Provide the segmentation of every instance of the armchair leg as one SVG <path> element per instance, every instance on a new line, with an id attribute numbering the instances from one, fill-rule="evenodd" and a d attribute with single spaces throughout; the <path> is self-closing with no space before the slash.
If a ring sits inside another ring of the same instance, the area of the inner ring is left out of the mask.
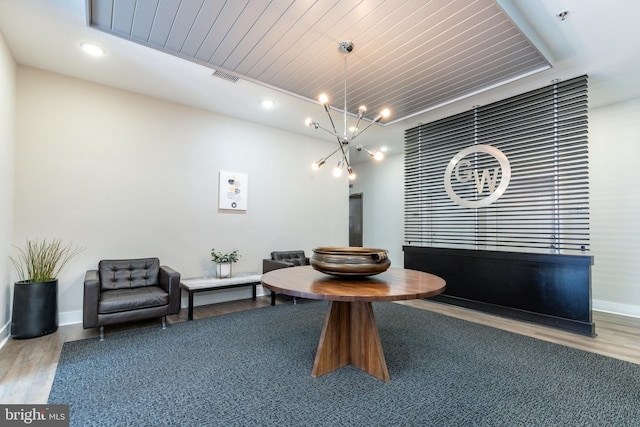
<path id="1" fill-rule="evenodd" d="M 99 329 L 99 333 L 100 341 L 104 341 L 104 326 L 100 326 Z"/>
<path id="2" fill-rule="evenodd" d="M 163 330 L 166 329 L 166 316 L 162 316 L 162 328 Z"/>

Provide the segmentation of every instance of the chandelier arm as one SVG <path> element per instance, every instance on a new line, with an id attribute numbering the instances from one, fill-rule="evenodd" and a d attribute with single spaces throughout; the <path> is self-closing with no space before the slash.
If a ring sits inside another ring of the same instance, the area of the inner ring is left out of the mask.
<path id="1" fill-rule="evenodd" d="M 329 155 L 323 158 L 326 160 L 328 160 L 330 158 L 342 148 L 341 146 L 339 147 L 329 154 Z"/>
<path id="2" fill-rule="evenodd" d="M 318 124 L 317 128 L 322 130 L 328 133 L 337 138 L 338 138 L 338 141 L 340 141 L 340 136 L 336 133 L 332 131 L 331 130 L 326 128 L 319 125 Z"/>
<path id="3" fill-rule="evenodd" d="M 340 149 L 342 153 L 343 159 L 347 167 L 350 167 L 350 163 L 347 157 L 344 147 L 345 146 L 341 144 L 339 148 Z"/>
<path id="4" fill-rule="evenodd" d="M 352 140 L 356 138 L 356 137 L 360 135 L 365 131 L 372 125 L 376 122 L 371 121 L 373 122 L 369 122 L 368 124 L 363 130 L 352 136 Z"/>
<path id="5" fill-rule="evenodd" d="M 327 105 L 323 105 L 324 109 L 328 116 L 333 129 L 333 133 L 339 138 L 339 137 L 335 124 L 329 111 L 329 106 Z"/>
<path id="6" fill-rule="evenodd" d="M 350 138 L 350 140 L 353 140 L 360 132 L 357 133 L 358 127 L 360 122 L 361 122 L 362 117 L 363 116 L 359 115 L 358 119 L 354 127 L 354 129 Z"/>

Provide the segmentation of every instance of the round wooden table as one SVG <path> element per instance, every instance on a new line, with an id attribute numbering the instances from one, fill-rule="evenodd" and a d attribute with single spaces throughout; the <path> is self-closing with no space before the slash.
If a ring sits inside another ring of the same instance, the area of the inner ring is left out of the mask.
<path id="1" fill-rule="evenodd" d="M 443 279 L 435 275 L 418 271 L 396 268 L 392 268 L 378 275 L 361 278 L 335 277 L 316 271 L 310 266 L 302 266 L 279 269 L 263 274 L 261 280 L 264 287 L 274 292 L 296 297 L 329 301 L 329 305 L 325 318 L 312 371 L 313 378 L 351 364 L 383 381 L 389 381 L 390 379 L 371 302 L 406 300 L 431 297 L 444 292 L 446 283 Z"/>

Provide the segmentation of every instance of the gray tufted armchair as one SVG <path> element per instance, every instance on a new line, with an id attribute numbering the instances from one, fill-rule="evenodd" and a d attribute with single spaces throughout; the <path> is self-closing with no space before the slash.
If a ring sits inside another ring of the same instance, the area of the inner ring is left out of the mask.
<path id="1" fill-rule="evenodd" d="M 282 268 L 309 265 L 309 259 L 303 250 L 293 250 L 291 251 L 275 251 L 271 252 L 271 259 L 263 259 L 263 273 Z M 271 305 L 275 305 L 275 293 L 271 290 Z M 294 305 L 296 302 L 295 296 L 293 299 Z"/>
<path id="2" fill-rule="evenodd" d="M 104 326 L 118 323 L 157 317 L 162 317 L 162 328 L 166 328 L 166 316 L 179 313 L 180 309 L 180 274 L 169 267 L 160 265 L 158 258 L 145 258 L 141 259 L 100 260 L 97 270 L 90 270 L 86 272 L 84 282 L 83 317 L 83 325 L 84 329 L 100 327 L 100 340 L 104 340 Z"/>

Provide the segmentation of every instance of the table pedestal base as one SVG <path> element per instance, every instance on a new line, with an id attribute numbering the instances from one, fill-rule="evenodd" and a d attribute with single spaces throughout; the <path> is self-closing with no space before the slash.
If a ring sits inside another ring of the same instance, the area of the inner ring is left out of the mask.
<path id="1" fill-rule="evenodd" d="M 325 318 L 312 372 L 312 377 L 317 377 L 350 364 L 385 382 L 390 381 L 385 359 L 371 302 L 354 302 L 330 301 Z"/>

